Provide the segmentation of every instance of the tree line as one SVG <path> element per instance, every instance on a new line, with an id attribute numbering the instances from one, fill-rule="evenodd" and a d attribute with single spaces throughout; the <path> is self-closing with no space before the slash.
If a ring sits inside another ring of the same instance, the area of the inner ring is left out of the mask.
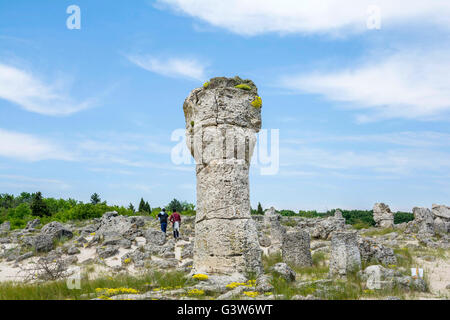
<path id="1" fill-rule="evenodd" d="M 58 221 L 62 222 L 100 218 L 105 212 L 112 211 L 116 211 L 121 215 L 146 215 L 155 216 L 161 211 L 162 207 L 157 207 L 151 208 L 150 203 L 141 198 L 137 211 L 132 203 L 126 208 L 124 206 L 108 205 L 106 201 L 102 201 L 100 195 L 96 193 L 91 195 L 90 202 L 86 203 L 69 198 L 65 199 L 45 198 L 41 192 L 31 193 L 24 192 L 17 196 L 10 194 L 0 194 L 0 224 L 6 221 L 10 222 L 12 229 L 24 228 L 28 221 L 39 218 L 43 224 L 53 221 Z M 164 206 L 169 213 L 177 211 L 184 215 L 195 215 L 195 205 L 184 201 L 173 199 L 168 205 Z"/>

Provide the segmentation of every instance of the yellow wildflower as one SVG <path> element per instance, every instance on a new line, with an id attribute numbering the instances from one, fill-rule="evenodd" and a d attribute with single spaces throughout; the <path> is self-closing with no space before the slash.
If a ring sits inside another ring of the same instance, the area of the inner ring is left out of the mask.
<path id="1" fill-rule="evenodd" d="M 254 298 L 257 296 L 258 296 L 259 293 L 255 291 L 248 291 L 244 292 L 244 296 L 245 295 L 249 297 Z"/>
<path id="2" fill-rule="evenodd" d="M 194 289 L 190 290 L 188 292 L 189 297 L 190 296 L 200 296 L 205 294 L 204 290 Z"/>
<path id="3" fill-rule="evenodd" d="M 207 275 L 203 274 L 196 274 L 192 276 L 194 277 L 192 278 L 202 281 L 207 280 L 209 277 Z"/>

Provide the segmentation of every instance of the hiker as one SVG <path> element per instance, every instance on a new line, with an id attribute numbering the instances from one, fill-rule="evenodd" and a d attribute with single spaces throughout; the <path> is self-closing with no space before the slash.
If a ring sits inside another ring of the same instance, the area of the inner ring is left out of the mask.
<path id="1" fill-rule="evenodd" d="M 161 212 L 158 214 L 158 218 L 160 222 L 161 226 L 161 231 L 165 233 L 166 235 L 167 224 L 168 216 L 164 207 Z"/>
<path id="2" fill-rule="evenodd" d="M 172 222 L 173 226 L 173 232 L 175 240 L 177 240 L 179 237 L 179 231 L 181 220 L 181 215 L 174 210 L 173 214 L 170 217 L 169 221 Z"/>

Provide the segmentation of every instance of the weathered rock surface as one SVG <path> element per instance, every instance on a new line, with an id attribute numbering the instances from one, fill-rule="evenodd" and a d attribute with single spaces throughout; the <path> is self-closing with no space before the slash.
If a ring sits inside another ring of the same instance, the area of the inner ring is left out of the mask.
<path id="1" fill-rule="evenodd" d="M 244 81 L 238 78 L 212 78 L 207 87 L 199 88 L 192 91 L 185 101 L 183 107 L 186 120 L 186 128 L 187 146 L 196 162 L 197 188 L 197 212 L 195 226 L 194 259 L 194 268 L 197 272 L 223 274 L 255 272 L 259 274 L 262 270 L 261 253 L 256 226 L 250 215 L 249 186 L 249 166 L 256 139 L 256 133 L 261 129 L 261 110 L 250 105 L 257 97 L 257 89 L 251 81 Z M 244 83 L 248 84 L 252 90 L 239 89 L 234 86 Z"/>
<path id="2" fill-rule="evenodd" d="M 259 292 L 272 292 L 274 288 L 272 284 L 271 283 L 271 276 L 262 274 L 256 279 L 256 290 Z"/>
<path id="3" fill-rule="evenodd" d="M 283 239 L 282 254 L 283 261 L 291 265 L 300 266 L 312 266 L 312 260 L 310 246 L 310 235 L 305 231 L 295 231 L 286 233 Z"/>
<path id="4" fill-rule="evenodd" d="M 73 234 L 71 230 L 69 228 L 62 224 L 58 222 L 52 222 L 42 227 L 41 232 L 42 235 L 46 235 L 49 236 L 53 239 L 70 238 L 72 238 Z"/>
<path id="5" fill-rule="evenodd" d="M 0 232 L 6 232 L 10 231 L 11 228 L 10 223 L 11 222 L 7 221 L 1 224 L 0 225 Z"/>
<path id="6" fill-rule="evenodd" d="M 435 234 L 434 225 L 434 218 L 432 213 L 429 209 L 425 208 L 414 207 L 413 209 L 414 219 L 413 223 L 417 226 L 418 230 L 417 229 L 417 233 L 422 234 L 428 236 L 432 236 Z"/>
<path id="7" fill-rule="evenodd" d="M 283 240 L 286 233 L 286 229 L 281 225 L 281 215 L 276 213 L 275 208 L 271 207 L 270 209 L 266 210 L 264 216 L 263 221 L 263 225 L 265 229 L 269 232 L 270 236 L 270 240 L 265 242 L 268 244 L 268 254 L 280 253 L 283 245 Z"/>
<path id="8" fill-rule="evenodd" d="M 361 269 L 361 257 L 358 246 L 357 238 L 357 234 L 354 232 L 333 232 L 331 239 L 331 253 L 330 260 L 329 273 L 331 277 L 337 276 L 338 277 L 346 276 L 349 272 L 355 272 Z"/>
<path id="9" fill-rule="evenodd" d="M 338 216 L 330 217 L 322 220 L 318 220 L 316 224 L 311 230 L 311 237 L 317 239 L 330 239 L 333 232 L 338 231 L 345 231 L 345 219 Z"/>
<path id="10" fill-rule="evenodd" d="M 162 245 L 164 244 L 166 240 L 166 236 L 165 235 L 161 230 L 153 229 L 147 229 L 143 234 L 148 244 Z"/>
<path id="11" fill-rule="evenodd" d="M 443 205 L 439 205 L 433 204 L 432 207 L 432 212 L 434 216 L 434 225 L 435 231 L 441 234 L 446 233 L 450 233 L 450 207 Z"/>
<path id="12" fill-rule="evenodd" d="M 40 235 L 25 237 L 23 240 L 24 244 L 33 248 L 33 250 L 37 251 L 38 252 L 48 252 L 52 250 L 53 250 L 54 244 L 54 235 L 50 234 L 51 235 L 45 234 L 38 234 Z"/>
<path id="13" fill-rule="evenodd" d="M 373 217 L 375 221 L 377 227 L 384 228 L 389 228 L 394 226 L 394 216 L 389 207 L 389 206 L 383 203 L 376 203 L 373 208 Z"/>
<path id="14" fill-rule="evenodd" d="M 281 277 L 288 281 L 295 281 L 296 275 L 295 271 L 294 271 L 285 263 L 276 263 L 271 269 L 273 272 L 277 274 Z"/>
<path id="15" fill-rule="evenodd" d="M 387 247 L 380 243 L 368 238 L 360 238 L 358 241 L 358 245 L 361 256 L 361 260 L 365 262 L 375 262 L 380 263 L 386 266 L 391 265 L 397 265 L 397 259 L 392 248 Z"/>
<path id="16" fill-rule="evenodd" d="M 101 246 L 103 247 L 98 247 L 96 250 L 97 253 L 99 258 L 104 259 L 117 255 L 119 252 L 119 248 L 116 246 Z"/>
<path id="17" fill-rule="evenodd" d="M 138 236 L 142 234 L 140 228 L 144 223 L 144 221 L 140 219 L 138 220 L 133 217 L 119 216 L 117 212 L 108 212 L 102 216 L 98 230 L 95 231 L 95 235 L 98 239 L 106 236 L 109 234 L 117 234 L 124 238 L 132 241 Z"/>
<path id="18" fill-rule="evenodd" d="M 25 229 L 30 230 L 30 229 L 32 230 L 38 227 L 41 223 L 40 219 L 33 219 L 35 220 L 28 221 Z"/>

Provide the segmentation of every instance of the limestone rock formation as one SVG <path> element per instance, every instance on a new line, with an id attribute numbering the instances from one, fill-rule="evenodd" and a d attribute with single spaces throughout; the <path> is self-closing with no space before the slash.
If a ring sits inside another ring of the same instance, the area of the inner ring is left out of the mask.
<path id="1" fill-rule="evenodd" d="M 394 216 L 389 207 L 389 206 L 383 203 L 376 203 L 373 208 L 373 217 L 375 221 L 377 227 L 386 228 L 388 228 L 393 227 L 394 223 Z"/>
<path id="2" fill-rule="evenodd" d="M 330 260 L 329 273 L 331 277 L 341 277 L 346 276 L 349 272 L 353 272 L 357 271 L 361 269 L 361 257 L 357 241 L 357 232 L 333 232 L 331 239 L 331 253 Z"/>
<path id="3" fill-rule="evenodd" d="M 286 233 L 286 229 L 281 225 L 281 216 L 275 212 L 275 208 L 271 207 L 271 208 L 265 211 L 264 218 L 264 226 L 270 233 L 270 240 L 269 238 L 270 243 L 268 247 L 267 254 L 281 253 L 282 248 L 283 244 L 283 240 Z"/>
<path id="4" fill-rule="evenodd" d="M 361 237 L 358 241 L 358 244 L 361 256 L 361 260 L 365 262 L 370 263 L 374 261 L 382 264 L 386 266 L 391 265 L 397 265 L 397 259 L 392 248 L 387 247 L 380 243 L 368 238 Z"/>
<path id="5" fill-rule="evenodd" d="M 282 254 L 283 261 L 292 265 L 304 267 L 305 266 L 312 266 L 312 260 L 310 246 L 310 234 L 304 231 L 287 232 L 283 239 Z"/>
<path id="6" fill-rule="evenodd" d="M 197 212 L 195 226 L 194 259 L 194 271 L 199 272 L 224 275 L 236 273 L 262 272 L 261 253 L 256 226 L 250 214 L 249 187 L 249 171 L 250 161 L 256 141 L 256 133 L 261 129 L 261 108 L 251 103 L 259 99 L 254 82 L 237 78 L 213 78 L 201 88 L 194 89 L 186 99 L 183 106 L 186 122 L 186 140 L 188 148 L 196 162 L 197 188 Z"/>
<path id="7" fill-rule="evenodd" d="M 338 231 L 345 231 L 345 218 L 340 217 L 338 216 L 329 217 L 325 219 L 317 221 L 311 231 L 311 237 L 316 239 L 320 239 L 329 240 L 333 232 Z"/>
<path id="8" fill-rule="evenodd" d="M 6 232 L 10 231 L 11 228 L 10 223 L 11 222 L 7 221 L 1 224 L 0 225 L 0 232 Z"/>
<path id="9" fill-rule="evenodd" d="M 432 236 L 435 234 L 434 225 L 433 215 L 431 211 L 429 209 L 425 208 L 414 207 L 413 209 L 414 219 L 414 223 L 418 228 L 417 232 L 420 234 L 428 236 Z"/>
<path id="10" fill-rule="evenodd" d="M 435 230 L 439 233 L 449 233 L 450 231 L 450 207 L 443 205 L 432 204 L 432 212 L 434 216 L 434 224 Z"/>

